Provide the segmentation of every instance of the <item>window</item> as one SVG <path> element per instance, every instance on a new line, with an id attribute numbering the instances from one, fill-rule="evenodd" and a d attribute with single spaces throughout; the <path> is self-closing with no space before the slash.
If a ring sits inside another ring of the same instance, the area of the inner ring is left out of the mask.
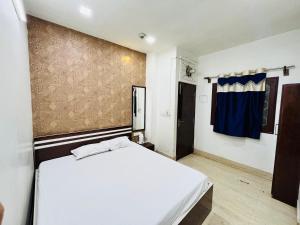
<path id="1" fill-rule="evenodd" d="M 276 109 L 277 92 L 278 86 L 278 77 L 272 77 L 266 79 L 266 95 L 264 105 L 263 114 L 262 129 L 262 133 L 266 133 L 273 134 L 274 132 L 275 115 Z M 209 124 L 214 125 L 215 120 L 215 116 L 217 96 L 217 83 L 213 83 L 212 85 L 212 89 L 211 116 L 211 120 Z"/>

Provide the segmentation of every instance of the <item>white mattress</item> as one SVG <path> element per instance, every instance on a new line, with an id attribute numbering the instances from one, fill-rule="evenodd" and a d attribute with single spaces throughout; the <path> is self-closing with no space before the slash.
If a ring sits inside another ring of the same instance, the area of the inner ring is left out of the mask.
<path id="1" fill-rule="evenodd" d="M 169 225 L 178 224 L 201 197 L 209 185 L 207 177 L 201 173 L 133 143 L 133 146 L 96 155 L 76 161 L 73 155 L 43 162 L 39 168 L 37 179 L 37 191 L 35 211 L 35 225 L 159 225 Z"/>

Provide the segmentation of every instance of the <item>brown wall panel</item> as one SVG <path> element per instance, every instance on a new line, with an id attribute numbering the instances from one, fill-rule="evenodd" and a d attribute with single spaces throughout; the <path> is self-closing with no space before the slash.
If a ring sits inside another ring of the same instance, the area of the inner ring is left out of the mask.
<path id="1" fill-rule="evenodd" d="M 38 19 L 33 17 L 29 17 L 28 28 L 30 63 L 32 98 L 33 120 L 33 129 L 35 137 L 39 136 L 86 130 L 131 125 L 131 85 L 145 85 L 146 55 L 142 53 L 126 48 L 110 42 L 87 35 L 49 22 Z"/>

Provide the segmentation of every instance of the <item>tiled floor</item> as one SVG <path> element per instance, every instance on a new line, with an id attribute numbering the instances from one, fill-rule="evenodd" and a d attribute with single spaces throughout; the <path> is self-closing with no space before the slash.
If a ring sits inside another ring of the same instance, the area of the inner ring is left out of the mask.
<path id="1" fill-rule="evenodd" d="M 272 198 L 271 197 L 271 181 L 261 177 L 251 174 L 242 171 L 222 164 L 200 156 L 193 154 L 178 161 L 180 162 L 204 173 L 205 173 L 214 184 L 213 209 L 203 225 L 296 225 L 296 209 Z"/>

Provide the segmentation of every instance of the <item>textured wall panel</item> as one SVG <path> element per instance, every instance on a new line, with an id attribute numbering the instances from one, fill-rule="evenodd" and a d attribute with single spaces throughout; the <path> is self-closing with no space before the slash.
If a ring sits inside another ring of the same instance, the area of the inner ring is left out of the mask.
<path id="1" fill-rule="evenodd" d="M 30 17 L 28 24 L 31 80 L 34 136 L 40 136 L 68 132 L 127 125 L 131 125 L 131 85 L 145 85 L 146 55 L 112 43 L 51 23 L 36 18 Z"/>

